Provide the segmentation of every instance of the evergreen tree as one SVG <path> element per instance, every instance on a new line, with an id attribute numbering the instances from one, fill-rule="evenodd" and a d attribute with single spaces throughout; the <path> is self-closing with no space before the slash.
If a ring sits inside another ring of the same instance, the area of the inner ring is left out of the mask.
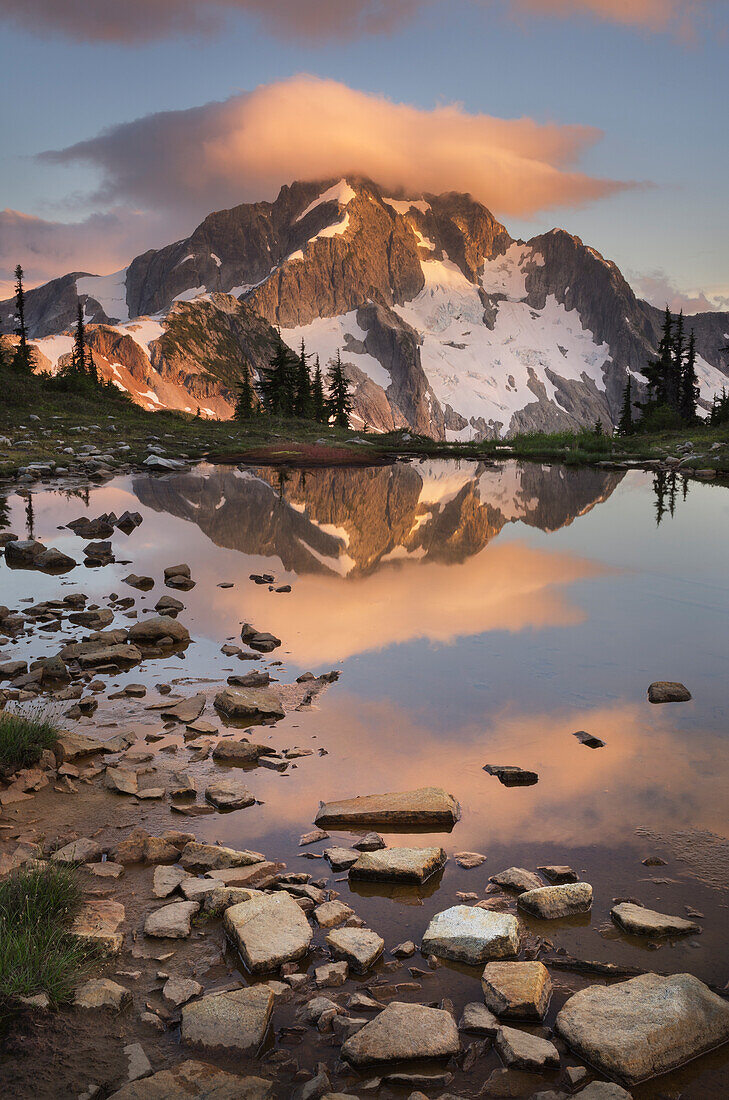
<path id="1" fill-rule="evenodd" d="M 656 515 L 656 525 L 660 526 L 662 520 L 666 510 L 666 504 L 665 500 L 667 488 L 666 481 L 666 471 L 660 470 L 654 476 L 653 488 L 656 499 L 655 505 Z"/>
<path id="2" fill-rule="evenodd" d="M 246 421 L 252 418 L 256 412 L 256 402 L 254 389 L 252 383 L 250 370 L 247 363 L 243 366 L 243 379 L 239 392 L 235 408 L 234 417 L 237 421 Z"/>
<path id="3" fill-rule="evenodd" d="M 633 434 L 632 401 L 632 380 L 629 373 L 627 381 L 624 389 L 623 400 L 620 419 L 618 425 L 617 432 L 618 436 L 624 437 Z"/>
<path id="4" fill-rule="evenodd" d="M 700 391 L 696 371 L 696 353 L 695 332 L 691 330 L 686 358 L 681 377 L 680 404 L 680 412 L 683 419 L 687 424 L 695 423 L 697 416 L 697 408 Z"/>
<path id="5" fill-rule="evenodd" d="M 23 283 L 23 269 L 19 263 L 15 270 L 15 306 L 16 334 L 19 338 L 19 343 L 15 352 L 13 364 L 15 369 L 31 374 L 33 367 L 32 351 L 28 343 L 28 335 L 25 317 L 25 293 Z"/>
<path id="6" fill-rule="evenodd" d="M 657 359 L 649 361 L 642 372 L 648 381 L 648 387 L 650 398 L 655 404 L 665 404 L 667 401 L 674 364 L 673 320 L 670 311 L 667 306 L 665 313 L 662 336 L 659 346 Z"/>
<path id="7" fill-rule="evenodd" d="M 308 356 L 305 350 L 305 345 L 302 339 L 297 365 L 294 410 L 296 416 L 302 418 L 309 418 L 312 413 L 312 402 L 311 381 L 308 364 Z"/>
<path id="8" fill-rule="evenodd" d="M 600 437 L 604 434 L 603 427 L 603 422 L 599 417 L 594 424 L 593 433 L 596 437 Z"/>
<path id="9" fill-rule="evenodd" d="M 312 385 L 312 416 L 315 421 L 321 423 L 328 423 L 328 416 L 324 391 L 322 374 L 318 354 L 315 361 L 315 367 Z"/>
<path id="10" fill-rule="evenodd" d="M 72 351 L 71 370 L 74 374 L 81 376 L 87 374 L 86 340 L 85 325 L 83 314 L 83 307 L 80 300 L 77 301 L 77 320 L 74 338 L 74 343 Z"/>
<path id="11" fill-rule="evenodd" d="M 684 362 L 686 353 L 683 310 L 681 311 L 676 323 L 672 347 L 672 366 L 667 378 L 666 393 L 666 399 L 668 404 L 678 412 L 681 408 L 681 398 L 682 382 L 684 371 Z"/>
<path id="12" fill-rule="evenodd" d="M 261 396 L 266 411 L 275 416 L 290 416 L 294 413 L 297 373 L 299 364 L 297 359 L 279 337 L 277 344 L 268 366 L 259 371 Z"/>
<path id="13" fill-rule="evenodd" d="M 327 377 L 329 388 L 328 409 L 336 425 L 346 428 L 349 426 L 349 415 L 352 409 L 352 403 L 349 390 L 349 385 L 345 376 L 340 354 L 338 349 L 336 359 L 330 362 Z"/>

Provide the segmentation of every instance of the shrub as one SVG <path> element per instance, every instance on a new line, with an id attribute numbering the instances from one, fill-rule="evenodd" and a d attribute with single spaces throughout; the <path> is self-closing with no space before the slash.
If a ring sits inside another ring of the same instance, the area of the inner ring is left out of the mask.
<path id="1" fill-rule="evenodd" d="M 30 766 L 38 762 L 46 749 L 53 749 L 57 741 L 59 726 L 52 716 L 40 708 L 25 714 L 8 711 L 0 711 L 0 767 L 17 769 Z"/>

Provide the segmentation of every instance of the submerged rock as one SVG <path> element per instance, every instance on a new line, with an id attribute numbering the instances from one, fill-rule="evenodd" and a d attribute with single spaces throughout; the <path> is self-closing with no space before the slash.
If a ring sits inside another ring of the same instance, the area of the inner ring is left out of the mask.
<path id="1" fill-rule="evenodd" d="M 208 995 L 195 1002 L 182 1006 L 181 1042 L 210 1050 L 220 1048 L 241 1054 L 255 1054 L 262 1044 L 268 1027 L 274 1004 L 274 995 L 266 985 L 256 985 L 233 991 Z M 231 1096 L 246 1095 L 239 1091 Z M 218 1093 L 205 1093 L 209 1096 Z"/>
<path id="2" fill-rule="evenodd" d="M 667 682 L 659 681 L 651 684 L 648 689 L 648 701 L 654 704 L 691 701 L 692 697 L 691 693 L 683 684 L 675 682 Z"/>
<path id="3" fill-rule="evenodd" d="M 410 1059 L 449 1057 L 459 1052 L 460 1044 L 455 1021 L 449 1012 L 420 1005 L 392 1001 L 383 1011 L 343 1044 L 342 1055 L 344 1059 L 357 1066 Z"/>
<path id="4" fill-rule="evenodd" d="M 308 921 L 297 902 L 286 892 L 268 895 L 264 894 L 227 909 L 224 914 L 224 926 L 227 933 L 236 945 L 247 968 L 254 973 L 275 969 L 284 963 L 297 960 L 307 953 L 313 934 Z"/>
<path id="5" fill-rule="evenodd" d="M 608 1076 L 617 1078 L 629 1086 L 670 1071 L 729 1040 L 729 1003 L 711 991 L 703 982 L 688 973 L 665 977 L 650 973 L 610 986 L 594 986 L 581 990 L 570 997 L 558 1015 L 555 1026 L 558 1033 L 579 1056 Z"/>
<path id="6" fill-rule="evenodd" d="M 485 968 L 481 979 L 485 1004 L 500 1018 L 540 1020 L 546 1015 L 552 991 L 551 979 L 545 966 L 537 961 L 490 962 Z"/>
<path id="7" fill-rule="evenodd" d="M 444 867 L 447 859 L 445 851 L 438 846 L 428 848 L 387 848 L 375 851 L 362 853 L 349 870 L 350 879 L 370 881 L 389 881 L 421 884 Z"/>
<path id="8" fill-rule="evenodd" d="M 518 899 L 518 906 L 526 912 L 542 919 L 558 919 L 589 912 L 592 904 L 592 888 L 590 884 L 582 882 L 533 889 L 521 894 Z"/>
<path id="9" fill-rule="evenodd" d="M 474 906 L 458 905 L 436 914 L 432 919 L 422 940 L 421 951 L 425 954 L 476 965 L 491 959 L 509 958 L 518 954 L 520 944 L 519 923 L 512 914 L 497 913 Z"/>
<path id="10" fill-rule="evenodd" d="M 335 827 L 427 825 L 449 829 L 460 819 L 460 807 L 457 801 L 441 788 L 426 787 L 414 790 L 363 796 L 327 803 L 321 803 L 315 821 L 316 825 L 323 828 Z"/>
<path id="11" fill-rule="evenodd" d="M 624 902 L 614 906 L 611 911 L 611 915 L 616 924 L 625 931 L 631 934 L 663 937 L 683 935 L 702 932 L 700 926 L 693 922 L 680 917 L 663 914 L 632 903 Z"/>
<path id="12" fill-rule="evenodd" d="M 336 956 L 344 958 L 353 969 L 361 973 L 369 969 L 380 956 L 384 949 L 384 940 L 376 933 L 368 929 L 350 928 L 333 929 L 326 937 L 326 941 Z"/>

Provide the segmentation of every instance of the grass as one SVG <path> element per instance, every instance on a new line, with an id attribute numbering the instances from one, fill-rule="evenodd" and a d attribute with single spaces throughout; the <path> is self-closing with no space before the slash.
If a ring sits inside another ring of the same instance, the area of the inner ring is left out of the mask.
<path id="1" fill-rule="evenodd" d="M 16 871 L 0 883 L 0 1020 L 6 1019 L 15 1012 L 19 999 L 45 993 L 54 1007 L 71 999 L 79 977 L 85 973 L 95 956 L 94 951 L 69 933 L 69 929 L 82 904 L 82 893 L 76 870 L 63 864 L 49 863 L 42 867 Z"/>
<path id="2" fill-rule="evenodd" d="M 0 767 L 7 769 L 18 769 L 31 766 L 38 763 L 44 751 L 53 749 L 57 740 L 59 727 L 55 720 L 43 709 L 38 708 L 25 714 L 7 711 L 0 712 Z"/>

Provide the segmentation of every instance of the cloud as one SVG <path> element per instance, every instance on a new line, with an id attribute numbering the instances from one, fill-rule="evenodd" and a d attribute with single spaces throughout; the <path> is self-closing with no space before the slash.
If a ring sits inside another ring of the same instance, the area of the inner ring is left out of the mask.
<path id="1" fill-rule="evenodd" d="M 334 81 L 301 75 L 203 106 L 151 115 L 115 127 L 69 148 L 40 154 L 42 160 L 55 164 L 88 163 L 101 174 L 96 202 L 126 204 L 153 210 L 172 207 L 202 217 L 211 210 L 274 195 L 279 186 L 295 179 L 321 179 L 358 174 L 368 176 L 388 189 L 434 192 L 453 189 L 469 192 L 502 216 L 528 217 L 552 207 L 577 207 L 623 190 L 631 184 L 591 177 L 575 170 L 581 154 L 602 136 L 600 131 L 590 127 L 537 122 L 529 118 L 506 120 L 469 112 L 455 104 L 429 110 L 390 101 L 381 96 L 360 92 Z"/>
<path id="2" fill-rule="evenodd" d="M 685 292 L 679 290 L 664 271 L 656 270 L 650 273 L 633 277 L 632 282 L 637 295 L 657 307 L 663 309 L 668 306 L 673 314 L 683 310 L 684 314 L 693 314 L 712 311 L 729 311 L 729 288 L 724 287 L 709 291 L 708 295 L 705 291 Z"/>
<path id="3" fill-rule="evenodd" d="M 241 14 L 249 16 L 275 35 L 319 41 L 323 39 L 354 39 L 367 35 L 386 33 L 406 23 L 424 9 L 442 4 L 443 0 L 313 0 L 124 0 L 113 0 L 0 0 L 0 17 L 34 33 L 49 35 L 60 33 L 79 41 L 129 44 L 179 35 L 218 32 L 229 17 Z M 483 8 L 564 18 L 582 15 L 629 26 L 645 27 L 655 32 L 693 27 L 700 13 L 708 8 L 713 0 L 474 0 Z"/>

